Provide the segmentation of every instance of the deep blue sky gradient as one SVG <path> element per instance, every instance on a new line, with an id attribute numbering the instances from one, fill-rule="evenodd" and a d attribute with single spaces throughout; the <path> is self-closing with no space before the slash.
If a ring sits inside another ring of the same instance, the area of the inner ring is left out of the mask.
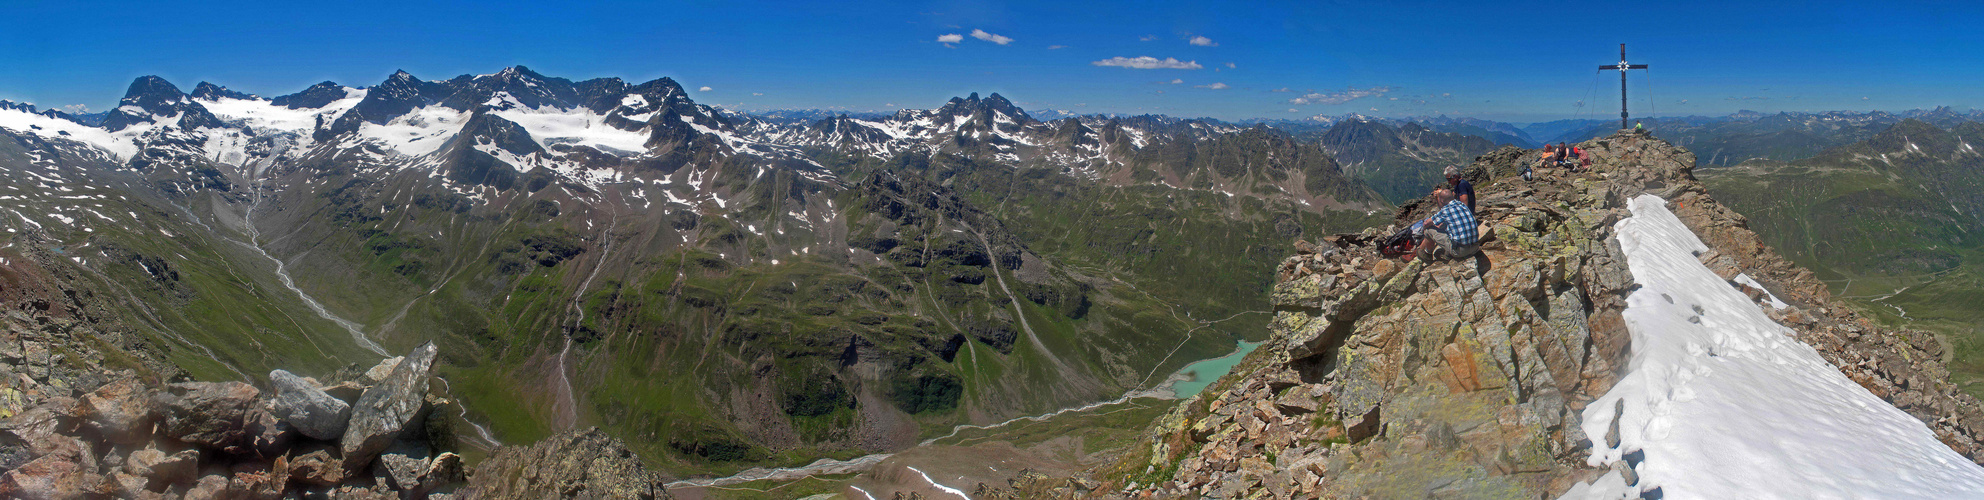
<path id="1" fill-rule="evenodd" d="M 1568 2 L 1508 5 L 1477 2 L 915 2 L 597 2 L 587 3 L 362 1 L 342 2 L 141 2 L 98 4 L 64 1 L 0 1 L 0 97 L 50 107 L 79 104 L 98 111 L 111 107 L 134 77 L 156 73 L 188 90 L 202 80 L 265 96 L 288 94 L 325 79 L 353 86 L 375 85 L 400 68 L 432 81 L 519 65 L 574 80 L 613 75 L 637 82 L 667 75 L 682 83 L 698 101 L 738 109 L 820 108 L 862 111 L 936 107 L 953 95 L 999 92 L 1028 109 L 1164 114 L 1235 119 L 1357 113 L 1385 116 L 1448 114 L 1516 121 L 1616 116 L 1617 73 L 1598 75 L 1595 66 L 1616 62 L 1617 43 L 1628 43 L 1632 62 L 1653 64 L 1651 72 L 1634 72 L 1634 113 L 1723 115 L 1735 111 L 1895 110 L 1983 104 L 1984 6 L 1961 3 Z M 1094 60 L 1141 56 L 1195 61 L 1202 69 L 1131 69 L 1093 65 Z M 1289 104 L 1299 94 L 1375 88 L 1390 91 L 1338 104 Z M 970 37 L 974 28 L 1014 39 L 1002 46 Z M 1206 36 L 1218 46 L 1192 46 L 1192 36 Z M 938 43 L 945 34 L 965 35 L 959 44 Z"/>

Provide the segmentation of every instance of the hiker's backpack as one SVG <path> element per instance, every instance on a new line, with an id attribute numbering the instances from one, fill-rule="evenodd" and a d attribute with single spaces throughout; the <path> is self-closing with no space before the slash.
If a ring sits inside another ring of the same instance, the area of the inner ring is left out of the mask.
<path id="1" fill-rule="evenodd" d="M 1404 256 L 1409 260 L 1419 242 L 1417 230 L 1424 226 L 1422 221 L 1401 229 L 1393 234 L 1379 241 L 1379 250 L 1382 255 L 1393 258 Z"/>

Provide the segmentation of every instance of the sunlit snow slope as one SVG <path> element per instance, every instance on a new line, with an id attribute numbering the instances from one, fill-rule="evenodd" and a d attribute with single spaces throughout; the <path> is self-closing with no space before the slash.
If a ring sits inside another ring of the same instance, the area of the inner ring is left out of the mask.
<path id="1" fill-rule="evenodd" d="M 1645 454 L 1635 458 L 1638 484 L 1631 486 L 1616 472 L 1567 492 L 1565 498 L 1635 498 L 1653 490 L 1666 499 L 1801 498 L 1984 498 L 1984 470 L 1945 446 L 1923 424 L 1848 379 L 1809 346 L 1791 337 L 1792 331 L 1771 321 L 1752 301 L 1698 262 L 1694 254 L 1710 250 L 1656 196 L 1643 194 L 1629 203 L 1633 216 L 1618 223 L 1617 234 L 1634 279 L 1642 288 L 1630 295 L 1624 317 L 1632 336 L 1632 356 L 1626 376 L 1603 397 L 1584 409 L 1583 430 L 1596 445 L 1590 463 L 1596 466 L 1618 461 L 1635 450 Z M 1622 407 L 1615 448 L 1606 446 L 1616 407 Z"/>

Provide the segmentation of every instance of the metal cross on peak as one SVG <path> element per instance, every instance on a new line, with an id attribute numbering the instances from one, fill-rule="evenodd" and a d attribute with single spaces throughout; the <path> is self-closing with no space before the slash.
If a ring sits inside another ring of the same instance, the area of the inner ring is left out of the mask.
<path id="1" fill-rule="evenodd" d="M 1625 43 L 1620 43 L 1620 62 L 1616 65 L 1601 65 L 1598 70 L 1619 70 L 1621 81 L 1621 129 L 1631 128 L 1628 123 L 1626 81 L 1626 70 L 1635 69 L 1647 69 L 1649 65 L 1641 64 L 1628 64 L 1625 53 Z"/>

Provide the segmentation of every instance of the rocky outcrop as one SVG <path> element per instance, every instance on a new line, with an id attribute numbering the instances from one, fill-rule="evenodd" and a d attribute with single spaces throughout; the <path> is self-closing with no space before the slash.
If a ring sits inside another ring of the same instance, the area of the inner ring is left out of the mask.
<path id="1" fill-rule="evenodd" d="M 432 364 L 438 352 L 431 342 L 417 348 L 403 360 L 399 361 L 378 384 L 366 389 L 352 409 L 350 422 L 340 441 L 343 454 L 348 470 L 357 470 L 392 444 L 419 416 L 424 404 Z"/>
<path id="2" fill-rule="evenodd" d="M 1484 242 L 1480 256 L 1456 262 L 1402 262 L 1377 255 L 1371 243 L 1396 227 L 1328 237 L 1316 244 L 1305 243 L 1277 269 L 1270 339 L 1227 376 L 1155 423 L 1144 450 L 1052 489 L 1053 496 L 1163 498 L 1551 498 L 1620 464 L 1586 465 L 1592 444 L 1579 427 L 1582 409 L 1617 383 L 1632 346 L 1620 311 L 1635 285 L 1611 230 L 1626 215 L 1621 202 L 1643 193 L 1657 194 L 1715 250 L 1699 257 L 1861 385 L 1922 420 L 1956 451 L 1977 459 L 1980 413 L 1977 401 L 1955 390 L 1941 361 L 1944 348 L 1932 335 L 1878 328 L 1829 297 L 1823 284 L 1758 242 L 1739 215 L 1712 201 L 1692 175 L 1693 154 L 1648 135 L 1624 133 L 1581 145 L 1594 153 L 1596 167 L 1580 173 L 1541 169 L 1533 182 L 1513 177 L 1541 153 L 1508 147 L 1483 156 L 1464 173 L 1477 183 Z M 1406 202 L 1397 215 L 1400 224 L 1426 216 L 1434 207 Z M 1734 281 L 1738 272 L 1754 277 L 1762 288 Z M 1781 309 L 1769 305 L 1771 295 L 1789 304 Z"/>
<path id="3" fill-rule="evenodd" d="M 434 407 L 453 404 L 426 391 L 436 349 L 430 343 L 388 363 L 377 380 L 360 377 L 334 385 L 358 388 L 357 405 L 335 398 L 313 381 L 278 369 L 269 376 L 275 391 L 263 391 L 244 382 L 179 382 L 158 386 L 128 372 L 76 399 L 57 387 L 37 385 L 23 397 L 21 409 L 0 424 L 0 498 L 179 498 L 273 499 L 293 497 L 420 498 L 447 495 L 466 481 L 464 463 L 448 443 L 431 443 L 423 431 Z"/>
<path id="4" fill-rule="evenodd" d="M 472 478 L 462 492 L 462 497 L 468 499 L 531 499 L 554 498 L 603 499 L 642 499 L 669 498 L 659 475 L 646 469 L 639 459 L 621 442 L 596 428 L 587 428 L 549 437 L 531 446 L 502 448 L 476 467 Z"/>

